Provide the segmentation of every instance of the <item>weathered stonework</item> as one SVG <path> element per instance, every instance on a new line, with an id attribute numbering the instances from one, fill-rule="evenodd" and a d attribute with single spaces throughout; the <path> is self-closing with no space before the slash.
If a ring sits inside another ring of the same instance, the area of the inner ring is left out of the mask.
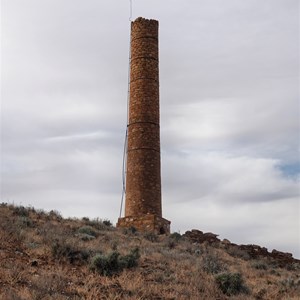
<path id="1" fill-rule="evenodd" d="M 133 227 L 140 231 L 145 232 L 152 232 L 158 234 L 169 234 L 170 232 L 170 221 L 155 215 L 148 214 L 143 216 L 129 217 L 119 218 L 117 226 L 119 227 L 126 228 L 131 228 Z"/>
<path id="2" fill-rule="evenodd" d="M 292 253 L 285 253 L 274 249 L 270 253 L 267 248 L 252 244 L 244 245 L 238 245 L 230 242 L 229 240 L 225 239 L 222 241 L 216 237 L 219 235 L 210 232 L 204 233 L 199 230 L 194 229 L 190 231 L 186 231 L 183 236 L 195 244 L 207 244 L 211 245 L 215 247 L 219 247 L 227 250 L 230 255 L 243 257 L 247 259 L 259 259 L 264 258 L 276 263 L 280 267 L 288 268 L 294 266 L 292 265 L 300 263 L 300 260 L 293 258 Z"/>
<path id="3" fill-rule="evenodd" d="M 125 217 L 118 220 L 117 227 L 134 227 L 139 230 L 146 231 L 153 231 L 159 233 L 170 233 L 170 222 L 162 218 L 161 189 L 160 135 L 159 88 L 159 63 L 158 40 L 158 21 L 138 18 L 131 25 L 131 52 L 130 75 L 130 90 L 129 113 L 127 158 L 126 189 Z"/>

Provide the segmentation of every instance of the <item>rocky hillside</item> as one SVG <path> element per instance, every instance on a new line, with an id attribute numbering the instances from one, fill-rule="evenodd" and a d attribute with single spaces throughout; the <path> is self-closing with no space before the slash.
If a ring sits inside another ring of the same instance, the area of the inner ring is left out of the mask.
<path id="1" fill-rule="evenodd" d="M 115 229 L 108 220 L 72 219 L 63 219 L 58 212 L 52 211 L 48 213 L 32 208 L 18 207 L 2 203 L 0 207 L 0 299 L 6 300 L 33 299 L 300 299 L 300 261 L 293 259 L 292 255 L 274 250 L 270 252 L 265 248 L 254 245 L 236 245 L 227 240 L 220 241 L 216 235 L 195 230 L 189 231 L 182 235 L 175 233 L 168 236 L 138 233 L 134 228 L 123 230 Z"/>

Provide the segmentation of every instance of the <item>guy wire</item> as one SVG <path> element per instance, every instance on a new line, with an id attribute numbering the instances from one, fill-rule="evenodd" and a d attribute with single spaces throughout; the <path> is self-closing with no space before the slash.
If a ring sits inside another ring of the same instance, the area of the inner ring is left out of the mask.
<path id="1" fill-rule="evenodd" d="M 122 170 L 122 192 L 120 210 L 119 216 L 121 219 L 122 211 L 123 207 L 124 197 L 126 193 L 126 178 L 127 158 L 127 152 L 128 136 L 128 132 L 129 112 L 129 108 L 130 88 L 130 75 L 131 55 L 131 34 L 130 32 L 129 45 L 129 53 L 128 74 L 128 80 L 127 101 L 127 116 L 126 127 L 124 145 L 123 153 Z M 130 16 L 129 20 L 131 25 L 132 11 L 132 0 L 130 0 Z"/>

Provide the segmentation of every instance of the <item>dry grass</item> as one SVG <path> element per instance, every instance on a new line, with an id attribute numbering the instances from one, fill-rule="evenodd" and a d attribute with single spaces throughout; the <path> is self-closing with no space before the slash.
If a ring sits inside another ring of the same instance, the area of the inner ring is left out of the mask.
<path id="1" fill-rule="evenodd" d="M 157 236 L 115 229 L 107 221 L 83 219 L 64 219 L 55 211 L 48 213 L 30 208 L 25 208 L 2 204 L 0 208 L 0 300 L 16 299 L 160 299 L 300 299 L 300 284 L 299 265 L 290 270 L 276 267 L 273 262 L 266 260 L 251 260 L 240 253 L 234 257 L 221 248 L 207 244 L 193 244 L 177 234 L 169 236 Z M 110 276 L 101 275 L 90 268 L 93 257 L 98 254 L 105 256 L 113 252 L 119 252 L 121 257 L 125 257 L 135 247 L 139 248 L 140 257 L 136 267 L 122 268 Z M 236 295 L 228 295 L 222 292 L 216 281 L 216 277 L 224 272 L 228 274 L 240 273 L 246 289 L 237 290 Z"/>

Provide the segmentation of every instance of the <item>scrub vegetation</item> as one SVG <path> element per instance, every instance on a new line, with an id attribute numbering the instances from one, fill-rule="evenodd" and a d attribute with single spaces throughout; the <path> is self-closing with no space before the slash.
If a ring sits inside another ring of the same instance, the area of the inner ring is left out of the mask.
<path id="1" fill-rule="evenodd" d="M 219 243 L 195 243 L 179 233 L 158 236 L 151 234 L 140 233 L 132 228 L 125 230 L 115 228 L 109 220 L 83 218 L 79 219 L 65 219 L 56 211 L 47 212 L 30 207 L 15 206 L 2 203 L 0 207 L 0 299 L 26 300 L 31 299 L 161 299 L 299 299 L 300 291 L 300 265 L 297 261 L 287 266 L 279 266 L 275 261 L 263 258 L 252 259 L 245 255 L 237 255 Z"/>

